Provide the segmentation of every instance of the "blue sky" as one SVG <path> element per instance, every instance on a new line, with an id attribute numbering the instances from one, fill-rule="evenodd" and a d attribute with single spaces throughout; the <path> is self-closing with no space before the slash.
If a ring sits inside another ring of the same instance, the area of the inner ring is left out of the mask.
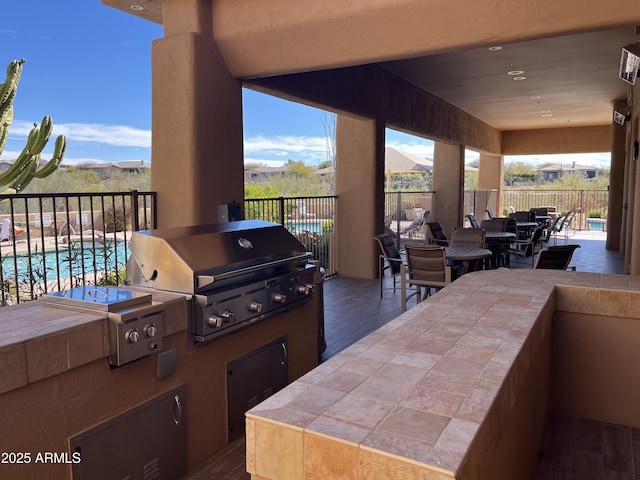
<path id="1" fill-rule="evenodd" d="M 67 0 L 56 2 L 45 0 L 2 0 L 2 23 L 0 27 L 0 82 L 4 81 L 4 69 L 12 59 L 26 59 L 14 106 L 14 121 L 9 130 L 9 139 L 0 159 L 14 159 L 22 149 L 33 123 L 40 122 L 44 115 L 51 115 L 54 123 L 54 135 L 65 133 L 68 143 L 64 164 L 75 164 L 88 161 L 113 162 L 131 160 L 151 160 L 151 42 L 164 34 L 161 26 L 103 5 L 99 0 Z M 327 114 L 321 110 L 272 97 L 244 89 L 244 110 L 245 162 L 259 162 L 274 166 L 290 159 L 315 165 L 327 158 Z M 433 142 L 388 130 L 387 143 L 404 151 L 424 157 L 433 153 Z M 609 160 L 607 155 L 562 158 L 557 161 L 598 165 Z M 54 143 L 52 139 L 42 155 L 46 160 L 50 157 Z M 540 158 L 527 158 L 529 163 L 539 163 Z"/>

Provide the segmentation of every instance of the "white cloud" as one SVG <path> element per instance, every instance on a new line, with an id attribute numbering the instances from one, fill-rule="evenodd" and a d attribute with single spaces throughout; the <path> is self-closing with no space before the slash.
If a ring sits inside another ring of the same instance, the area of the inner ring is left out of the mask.
<path id="1" fill-rule="evenodd" d="M 273 137 L 258 136 L 250 138 L 244 140 L 244 149 L 245 153 L 255 157 L 263 157 L 267 158 L 272 157 L 290 159 L 307 163 L 316 164 L 326 159 L 327 149 L 327 139 L 323 137 L 291 136 L 277 136 Z M 267 160 L 257 160 L 264 163 Z M 277 161 L 272 158 L 271 161 Z M 248 161 L 247 157 L 244 161 Z"/>
<path id="2" fill-rule="evenodd" d="M 269 167 L 279 167 L 284 165 L 286 161 L 267 160 L 255 158 L 251 158 L 245 157 L 244 160 L 244 164 L 260 164 Z"/>
<path id="3" fill-rule="evenodd" d="M 101 143 L 113 146 L 151 148 L 151 131 L 138 129 L 132 127 L 121 125 L 85 124 L 78 123 L 54 124 L 53 137 L 62 134 L 66 136 L 68 141 L 89 142 Z M 33 127 L 33 123 L 22 121 L 14 121 L 10 128 L 10 136 L 27 137 Z"/>

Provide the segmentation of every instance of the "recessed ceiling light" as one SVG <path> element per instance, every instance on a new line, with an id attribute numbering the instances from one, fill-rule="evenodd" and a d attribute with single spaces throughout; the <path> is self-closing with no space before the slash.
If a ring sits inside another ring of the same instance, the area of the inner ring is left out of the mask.
<path id="1" fill-rule="evenodd" d="M 545 117 L 550 117 L 554 116 L 550 113 L 545 113 L 547 114 L 543 114 L 540 116 Z"/>
<path id="2" fill-rule="evenodd" d="M 513 77 L 514 82 L 515 81 L 519 81 L 524 80 L 527 78 L 524 76 L 515 76 L 517 77 Z"/>
<path id="3" fill-rule="evenodd" d="M 131 4 L 130 9 L 136 11 L 140 11 L 144 10 L 144 7 L 139 5 L 132 5 Z"/>
<path id="4" fill-rule="evenodd" d="M 523 70 L 511 70 L 513 71 L 508 71 L 507 74 L 513 76 L 517 75 L 521 75 L 525 73 Z"/>
<path id="5" fill-rule="evenodd" d="M 540 112 L 544 114 L 545 113 L 551 113 L 551 110 L 543 110 L 545 111 Z"/>
<path id="6" fill-rule="evenodd" d="M 540 100 L 541 98 L 541 96 L 531 96 L 531 99 L 534 100 Z"/>
<path id="7" fill-rule="evenodd" d="M 493 47 L 489 47 L 488 50 L 493 52 L 502 50 L 504 48 L 501 46 L 491 46 Z"/>

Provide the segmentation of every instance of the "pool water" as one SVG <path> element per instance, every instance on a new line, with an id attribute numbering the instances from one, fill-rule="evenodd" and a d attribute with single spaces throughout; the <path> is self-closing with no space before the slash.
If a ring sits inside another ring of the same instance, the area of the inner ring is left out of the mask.
<path id="1" fill-rule="evenodd" d="M 44 272 L 48 280 L 54 279 L 58 276 L 63 279 L 75 276 L 115 270 L 124 266 L 130 253 L 123 243 L 118 243 L 114 249 L 114 245 L 78 248 L 74 248 L 70 250 L 59 250 L 56 258 L 56 251 L 34 252 L 29 255 L 6 256 L 2 258 L 2 273 L 4 278 L 11 277 L 16 277 L 21 280 L 27 280 L 31 278 L 35 281 L 39 281 L 44 278 Z"/>
<path id="2" fill-rule="evenodd" d="M 323 228 L 322 221 L 305 220 L 298 222 L 289 222 L 284 226 L 292 233 L 299 233 L 305 231 L 313 233 L 323 233 Z"/>
<path id="3" fill-rule="evenodd" d="M 605 231 L 606 219 L 598 218 L 587 218 L 586 221 L 588 226 L 590 230 L 597 231 Z"/>

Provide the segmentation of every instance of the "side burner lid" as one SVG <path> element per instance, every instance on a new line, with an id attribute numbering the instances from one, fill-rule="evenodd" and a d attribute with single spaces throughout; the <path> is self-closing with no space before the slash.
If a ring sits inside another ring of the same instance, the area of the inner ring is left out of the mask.
<path id="1" fill-rule="evenodd" d="M 116 287 L 100 286 L 83 286 L 57 292 L 53 292 L 43 296 L 43 303 L 49 305 L 63 307 L 74 307 L 89 310 L 108 312 L 118 311 L 124 308 L 151 302 L 151 294 L 134 291 Z"/>

